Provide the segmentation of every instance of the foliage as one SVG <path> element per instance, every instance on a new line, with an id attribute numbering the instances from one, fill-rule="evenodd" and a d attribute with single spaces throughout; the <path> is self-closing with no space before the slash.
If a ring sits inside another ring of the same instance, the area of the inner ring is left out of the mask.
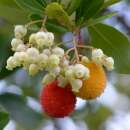
<path id="1" fill-rule="evenodd" d="M 9 121 L 9 117 L 8 113 L 4 111 L 0 111 L 0 129 L 2 130 L 6 125 Z"/>
<path id="2" fill-rule="evenodd" d="M 25 126 L 27 128 L 34 128 L 39 127 L 37 126 L 41 123 L 39 122 L 42 121 L 43 117 L 38 113 L 33 110 L 27 106 L 26 102 L 26 98 L 25 100 L 23 96 L 22 98 L 22 96 L 9 93 L 3 93 L 5 94 L 1 94 L 0 97 L 0 103 L 9 113 L 12 119 L 16 121 L 23 126 Z"/>

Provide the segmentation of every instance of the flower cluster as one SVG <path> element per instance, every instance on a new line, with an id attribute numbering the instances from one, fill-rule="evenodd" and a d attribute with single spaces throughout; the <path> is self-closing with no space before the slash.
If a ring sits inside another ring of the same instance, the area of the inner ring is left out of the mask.
<path id="1" fill-rule="evenodd" d="M 7 61 L 7 66 L 5 67 L 9 70 L 13 70 L 16 67 L 22 67 L 26 70 L 28 71 L 29 75 L 35 75 L 39 72 L 44 70 L 48 72 L 43 78 L 42 82 L 46 85 L 47 84 L 52 81 L 57 80 L 58 80 L 58 85 L 62 87 L 64 87 L 68 84 L 70 84 L 72 88 L 72 91 L 77 92 L 79 91 L 82 86 L 84 80 L 87 80 L 91 75 L 89 69 L 83 65 L 91 61 L 88 57 L 84 56 L 81 57 L 81 62 L 72 64 L 68 54 L 66 56 L 66 54 L 63 48 L 58 47 L 54 42 L 54 34 L 50 32 L 45 31 L 41 31 L 34 33 L 30 35 L 27 42 L 24 40 L 27 33 L 27 29 L 26 26 L 20 25 L 16 25 L 14 31 L 15 38 L 13 38 L 11 42 L 12 50 L 14 51 L 14 55 L 10 57 Z M 112 57 L 107 57 L 103 52 L 101 49 L 92 49 L 92 56 L 91 60 L 98 64 L 104 65 L 108 70 L 112 70 L 114 67 L 114 61 Z"/>
<path id="2" fill-rule="evenodd" d="M 108 57 L 105 55 L 104 54 L 102 50 L 100 49 L 94 49 L 92 52 L 92 59 L 95 63 L 103 65 L 108 69 L 106 70 L 110 70 L 109 71 L 114 69 L 114 61 L 112 57 Z"/>
<path id="3" fill-rule="evenodd" d="M 40 71 L 44 69 L 48 69 L 50 67 L 57 67 L 60 61 L 60 56 L 63 55 L 64 55 L 64 50 L 60 48 L 56 47 L 55 47 L 51 50 L 47 49 L 50 47 L 54 44 L 54 37 L 53 33 L 49 32 L 39 32 L 30 35 L 29 40 L 26 44 L 24 41 L 24 35 L 25 37 L 27 33 L 27 29 L 26 27 L 21 25 L 16 25 L 14 31 L 15 35 L 15 39 L 14 37 L 11 42 L 12 50 L 15 52 L 13 56 L 9 57 L 8 61 L 7 59 L 7 64 L 6 68 L 10 70 L 12 70 L 16 67 L 20 67 L 21 66 L 28 71 L 30 75 L 34 75 L 38 73 Z"/>

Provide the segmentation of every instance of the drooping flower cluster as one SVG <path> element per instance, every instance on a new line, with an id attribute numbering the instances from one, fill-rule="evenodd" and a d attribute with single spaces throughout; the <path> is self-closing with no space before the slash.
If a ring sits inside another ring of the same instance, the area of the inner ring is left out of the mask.
<path id="1" fill-rule="evenodd" d="M 23 41 L 27 33 L 27 29 L 25 26 L 21 25 L 16 25 L 14 31 L 15 38 L 13 38 L 11 42 L 12 50 L 15 52 L 13 56 L 9 57 L 6 68 L 10 70 L 12 70 L 16 67 L 20 67 L 20 66 L 27 70 L 30 75 L 35 75 L 39 72 L 45 70 L 49 72 L 44 76 L 43 80 L 43 84 L 48 84 L 48 83 L 57 79 L 58 81 L 59 86 L 64 87 L 68 84 L 71 84 L 72 88 L 72 91 L 78 92 L 82 85 L 83 80 L 87 80 L 89 78 L 90 74 L 89 69 L 85 66 L 82 63 L 86 63 L 90 61 L 87 56 L 82 56 L 81 61 L 81 63 L 79 63 L 71 64 L 70 61 L 68 54 L 66 57 L 64 49 L 57 46 L 54 42 L 54 37 L 53 33 L 49 32 L 41 31 L 34 33 L 29 36 L 29 38 L 28 42 Z M 98 64 L 104 65 L 108 70 L 112 70 L 114 67 L 114 61 L 112 57 L 107 57 L 103 52 L 101 49 L 93 49 L 92 52 L 92 56 L 91 60 Z"/>
<path id="2" fill-rule="evenodd" d="M 77 46 L 66 51 L 62 48 L 55 44 L 54 39 L 54 35 L 53 33 L 41 30 L 35 33 L 32 33 L 28 38 L 27 31 L 27 26 L 17 25 L 14 30 L 14 37 L 11 42 L 12 51 L 14 51 L 14 54 L 8 58 L 6 67 L 8 70 L 12 70 L 17 67 L 23 67 L 29 74 L 29 75 L 33 76 L 37 74 L 41 71 L 46 71 L 47 73 L 43 78 L 42 82 L 45 87 L 41 93 L 40 100 L 41 98 L 41 105 L 48 115 L 55 117 L 62 117 L 66 116 L 73 111 L 75 106 L 76 100 L 76 96 L 87 100 L 90 99 L 94 99 L 102 94 L 105 88 L 106 82 L 106 78 L 104 70 L 102 66 L 106 67 L 107 70 L 111 70 L 114 69 L 114 62 L 113 58 L 105 55 L 101 49 L 97 49 L 92 47 L 88 47 L 91 51 L 91 55 L 89 58 L 81 54 L 76 54 L 78 53 Z M 68 52 L 74 51 L 74 58 L 70 57 Z M 87 46 L 81 46 L 86 47 Z"/>

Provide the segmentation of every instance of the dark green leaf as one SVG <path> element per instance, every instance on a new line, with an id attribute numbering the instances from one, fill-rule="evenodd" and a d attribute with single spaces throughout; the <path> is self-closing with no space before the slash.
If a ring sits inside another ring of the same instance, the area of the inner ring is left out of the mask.
<path id="1" fill-rule="evenodd" d="M 71 0 L 69 4 L 68 3 L 67 11 L 70 16 L 78 7 L 79 7 L 82 0 Z"/>
<path id="2" fill-rule="evenodd" d="M 6 64 L 6 61 L 9 56 L 13 54 L 12 53 L 10 43 L 8 38 L 3 35 L 0 35 L 0 42 L 1 40 L 0 45 L 0 53 L 1 51 L 0 60 L 0 79 L 2 79 L 9 75 L 10 74 L 14 72 L 15 71 L 9 71 L 5 68 Z"/>
<path id="3" fill-rule="evenodd" d="M 47 30 L 54 33 L 62 33 L 60 34 L 64 33 L 69 32 L 67 31 L 69 30 L 64 27 L 59 25 L 56 21 L 51 21 L 51 20 L 47 22 L 46 25 Z"/>
<path id="4" fill-rule="evenodd" d="M 54 19 L 56 19 L 59 23 L 60 24 L 65 26 L 68 27 L 69 30 L 72 30 L 73 26 L 73 23 L 70 19 L 68 15 L 61 5 L 55 2 L 54 2 L 50 4 L 46 7 L 45 11 L 48 17 Z"/>
<path id="5" fill-rule="evenodd" d="M 52 20 L 47 20 L 46 24 L 45 25 L 48 31 L 55 33 L 64 33 L 68 31 L 65 27 L 61 26 L 56 22 L 58 21 Z M 31 14 L 30 17 L 30 18 L 33 22 L 33 20 L 39 20 L 43 18 L 39 15 L 35 14 Z M 41 23 L 40 23 L 35 24 L 39 27 L 39 30 L 42 25 Z"/>
<path id="6" fill-rule="evenodd" d="M 11 118 L 24 127 L 26 127 L 32 129 L 33 129 L 39 126 L 43 118 L 41 115 L 41 114 L 38 113 L 33 110 L 29 107 L 27 106 L 26 99 L 23 97 L 19 95 L 8 93 L 3 93 L 5 94 L 1 94 L 0 97 L 0 103 L 9 113 L 11 117 Z"/>
<path id="7" fill-rule="evenodd" d="M 9 117 L 8 113 L 2 111 L 2 113 L 0 110 L 0 130 L 4 130 L 3 129 L 7 124 L 9 121 Z"/>
<path id="8" fill-rule="evenodd" d="M 105 53 L 109 56 L 112 56 L 114 58 L 115 62 L 115 71 L 119 72 L 120 73 L 130 73 L 130 44 L 128 38 L 123 34 L 111 26 L 103 24 L 95 24 L 97 25 L 90 26 L 88 29 L 90 33 L 92 40 L 92 44 L 94 47 L 103 49 L 104 53 Z"/>
<path id="9" fill-rule="evenodd" d="M 95 15 L 100 9 L 104 2 L 104 0 L 96 0 L 98 1 L 92 0 L 82 0 L 82 1 L 79 8 L 77 9 L 76 18 L 77 23 L 82 23 L 86 20 L 89 20 L 87 19 L 94 17 L 92 16 L 96 16 Z"/>
<path id="10" fill-rule="evenodd" d="M 46 7 L 47 3 L 46 4 L 46 0 L 37 0 L 42 6 Z"/>
<path id="11" fill-rule="evenodd" d="M 29 15 L 30 20 L 33 21 L 38 20 L 42 20 L 43 19 L 42 16 L 41 16 L 37 14 L 33 14 Z M 38 23 L 35 24 L 40 28 L 42 26 L 42 22 L 40 22 Z"/>
<path id="12" fill-rule="evenodd" d="M 105 20 L 114 16 L 118 13 L 116 12 L 111 12 L 109 13 L 108 13 L 104 15 L 97 18 L 88 20 L 87 25 L 88 26 L 94 25 L 100 23 L 104 21 L 102 20 Z"/>
<path id="13" fill-rule="evenodd" d="M 38 2 L 35 0 L 15 0 L 16 3 L 22 8 L 29 11 L 30 12 L 38 13 L 39 15 L 39 13 L 42 14 L 43 14 L 44 7 Z"/>

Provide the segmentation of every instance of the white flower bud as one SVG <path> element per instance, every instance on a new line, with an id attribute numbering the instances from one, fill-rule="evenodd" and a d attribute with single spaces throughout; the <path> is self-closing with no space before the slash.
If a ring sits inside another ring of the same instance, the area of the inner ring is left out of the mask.
<path id="1" fill-rule="evenodd" d="M 29 58 L 29 62 L 32 63 L 37 63 L 39 59 L 38 58 L 39 54 L 39 50 L 33 47 L 29 48 L 28 48 L 26 52 L 27 52 Z"/>
<path id="2" fill-rule="evenodd" d="M 27 48 L 26 45 L 22 44 L 19 44 L 16 49 L 17 53 L 18 52 L 26 51 Z"/>
<path id="3" fill-rule="evenodd" d="M 28 56 L 26 52 L 15 52 L 14 54 L 14 58 L 21 61 L 25 61 L 25 60 L 26 58 L 26 61 Z"/>
<path id="4" fill-rule="evenodd" d="M 89 77 L 89 69 L 88 68 L 81 64 L 77 64 L 74 66 L 74 70 L 73 70 L 76 78 L 80 78 L 84 79 Z"/>
<path id="5" fill-rule="evenodd" d="M 52 55 L 51 54 L 50 50 L 48 49 L 44 49 L 43 52 L 45 54 L 48 56 Z"/>
<path id="6" fill-rule="evenodd" d="M 88 58 L 89 57 L 83 56 L 81 60 L 82 63 L 85 64 L 89 63 L 90 62 Z"/>
<path id="7" fill-rule="evenodd" d="M 72 91 L 77 92 L 79 92 L 79 90 L 82 86 L 83 82 L 82 84 L 82 80 L 78 79 L 74 79 L 70 81 L 71 87 L 72 85 Z"/>
<path id="8" fill-rule="evenodd" d="M 14 57 L 16 60 L 20 60 L 19 59 L 20 52 L 16 52 L 14 53 Z"/>
<path id="9" fill-rule="evenodd" d="M 48 65 L 53 68 L 59 65 L 60 61 L 59 57 L 56 55 L 52 54 L 51 56 L 50 54 L 48 61 Z"/>
<path id="10" fill-rule="evenodd" d="M 64 76 L 60 75 L 58 78 L 58 86 L 63 87 L 65 87 L 68 83 L 67 77 L 66 79 Z"/>
<path id="11" fill-rule="evenodd" d="M 47 37 L 46 32 L 38 32 L 37 34 L 36 32 L 36 37 L 35 37 L 38 47 L 40 47 L 40 48 L 46 45 L 47 43 Z"/>
<path id="12" fill-rule="evenodd" d="M 38 49 L 37 49 L 33 47 L 27 49 L 27 54 L 32 57 L 36 57 L 37 58 L 39 54 L 39 53 Z"/>
<path id="13" fill-rule="evenodd" d="M 58 75 L 60 73 L 61 69 L 58 65 L 57 67 L 54 68 L 50 71 L 56 75 Z"/>
<path id="14" fill-rule="evenodd" d="M 50 32 L 46 32 L 47 38 L 47 42 L 46 46 L 50 46 L 53 45 L 54 41 L 54 34 Z"/>
<path id="15" fill-rule="evenodd" d="M 39 69 L 37 65 L 35 64 L 31 64 L 29 67 L 29 74 L 33 76 L 34 75 L 38 73 Z"/>
<path id="16" fill-rule="evenodd" d="M 92 52 L 92 60 L 96 62 L 98 64 L 102 64 L 104 55 L 102 50 L 100 49 L 94 49 Z"/>
<path id="17" fill-rule="evenodd" d="M 19 60 L 22 62 L 24 62 L 24 63 L 28 61 L 29 57 L 27 53 L 25 52 L 20 52 Z"/>
<path id="18" fill-rule="evenodd" d="M 108 70 L 110 71 L 114 69 L 114 59 L 112 57 L 109 57 L 105 58 L 105 59 L 103 63 L 104 65 L 107 69 Z"/>
<path id="19" fill-rule="evenodd" d="M 13 57 L 14 57 L 15 62 L 16 61 L 17 66 L 20 66 L 21 65 L 20 56 L 20 52 L 15 52 Z"/>
<path id="20" fill-rule="evenodd" d="M 69 59 L 68 61 L 65 57 L 62 63 L 63 68 L 64 67 L 68 67 L 69 65 Z"/>
<path id="21" fill-rule="evenodd" d="M 32 44 L 36 44 L 36 34 L 34 33 L 30 35 L 29 39 L 29 43 Z"/>
<path id="22" fill-rule="evenodd" d="M 55 76 L 54 76 L 50 74 L 46 74 L 43 78 L 42 83 L 45 85 L 55 80 Z"/>
<path id="23" fill-rule="evenodd" d="M 15 36 L 15 37 L 19 39 L 23 38 L 26 34 L 27 32 L 27 28 L 25 26 L 21 25 L 16 25 L 14 30 Z"/>
<path id="24" fill-rule="evenodd" d="M 22 40 L 14 38 L 13 38 L 11 42 L 12 50 L 15 51 L 18 46 L 18 45 L 23 44 L 24 44 Z"/>
<path id="25" fill-rule="evenodd" d="M 74 70 L 73 72 L 74 68 L 73 70 L 74 66 L 70 66 L 66 68 L 65 75 L 68 80 L 72 79 L 73 77 L 74 79 Z"/>
<path id="26" fill-rule="evenodd" d="M 60 57 L 64 56 L 64 49 L 63 49 L 59 47 L 54 47 L 56 48 L 52 49 L 52 53 L 59 56 Z"/>
<path id="27" fill-rule="evenodd" d="M 48 56 L 47 55 L 42 53 L 43 54 L 39 54 L 38 59 L 39 69 L 41 70 L 45 67 L 46 67 L 48 60 Z"/>
<path id="28" fill-rule="evenodd" d="M 5 67 L 9 70 L 14 70 L 12 69 L 16 67 L 16 66 L 15 62 L 16 64 L 14 57 L 12 56 L 10 57 L 9 57 L 7 61 L 7 66 Z"/>

